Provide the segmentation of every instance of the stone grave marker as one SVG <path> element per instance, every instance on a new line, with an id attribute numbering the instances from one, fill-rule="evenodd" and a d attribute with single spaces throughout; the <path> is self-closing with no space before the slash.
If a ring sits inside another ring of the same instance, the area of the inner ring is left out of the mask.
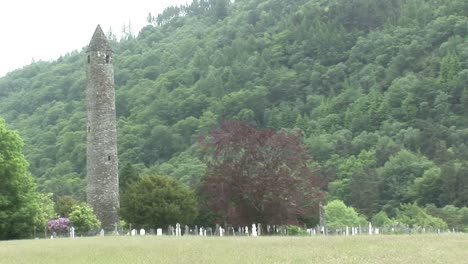
<path id="1" fill-rule="evenodd" d="M 252 236 L 255 237 L 257 236 L 257 228 L 255 224 L 252 224 Z"/>
<path id="2" fill-rule="evenodd" d="M 157 231 L 156 235 L 158 236 L 162 236 L 163 235 L 162 228 L 157 228 L 156 233 Z"/>
<path id="3" fill-rule="evenodd" d="M 145 229 L 140 229 L 140 234 L 141 236 L 145 236 L 146 232 Z"/>
<path id="4" fill-rule="evenodd" d="M 100 236 L 104 236 L 105 234 L 105 233 L 104 229 L 101 229 L 100 234 Z"/>
<path id="5" fill-rule="evenodd" d="M 176 236 L 181 236 L 181 228 L 179 223 L 177 223 L 176 226 L 176 231 L 175 229 Z"/>
<path id="6" fill-rule="evenodd" d="M 75 236 L 75 228 L 72 226 L 70 229 L 70 238 L 74 238 Z"/>

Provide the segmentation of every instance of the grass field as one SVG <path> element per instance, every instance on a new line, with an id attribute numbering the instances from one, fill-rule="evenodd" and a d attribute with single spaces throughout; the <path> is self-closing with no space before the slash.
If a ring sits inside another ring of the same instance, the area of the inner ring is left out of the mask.
<path id="1" fill-rule="evenodd" d="M 396 235 L 392 236 L 324 237 L 230 237 L 219 238 L 199 237 L 157 237 L 153 236 L 139 237 L 98 237 L 69 239 L 4 241 L 0 243 L 0 263 L 108 263 L 242 263 L 393 263 L 468 263 L 468 235 Z"/>

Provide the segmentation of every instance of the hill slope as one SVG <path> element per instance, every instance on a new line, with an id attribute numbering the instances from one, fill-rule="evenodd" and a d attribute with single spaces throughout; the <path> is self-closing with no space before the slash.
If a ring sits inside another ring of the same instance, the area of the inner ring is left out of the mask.
<path id="1" fill-rule="evenodd" d="M 190 185 L 203 175 L 204 167 L 192 152 L 198 134 L 207 132 L 223 119 L 240 119 L 259 126 L 287 129 L 302 129 L 313 159 L 310 164 L 319 168 L 328 179 L 330 198 L 341 198 L 364 214 L 371 215 L 382 208 L 390 210 L 400 203 L 415 202 L 426 204 L 466 206 L 468 202 L 468 86 L 468 3 L 462 0 L 380 0 L 376 1 L 316 0 L 283 1 L 277 0 L 244 0 L 231 3 L 226 0 L 201 0 L 181 8 L 169 8 L 143 28 L 138 36 L 112 42 L 115 53 L 115 73 L 117 100 L 120 164 L 138 164 L 141 170 L 171 175 Z M 41 191 L 52 191 L 57 195 L 71 194 L 79 198 L 84 198 L 85 150 L 85 93 L 84 53 L 80 52 L 64 56 L 53 62 L 37 62 L 0 78 L 0 112 L 11 127 L 19 131 L 26 144 L 26 154 Z"/>

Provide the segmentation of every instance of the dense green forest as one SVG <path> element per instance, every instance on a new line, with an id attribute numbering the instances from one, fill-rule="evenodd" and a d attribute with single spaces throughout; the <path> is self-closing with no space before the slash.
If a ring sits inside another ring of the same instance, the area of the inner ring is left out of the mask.
<path id="1" fill-rule="evenodd" d="M 134 167 L 140 174 L 169 175 L 190 186 L 196 186 L 204 175 L 206 166 L 197 156 L 197 139 L 226 120 L 241 120 L 258 127 L 289 131 L 300 131 L 312 159 L 307 163 L 326 180 L 327 200 L 339 199 L 369 218 L 383 209 L 392 216 L 400 204 L 415 203 L 423 207 L 431 204 L 432 212 L 447 206 L 468 207 L 468 2 L 464 0 L 240 0 L 195 0 L 186 6 L 168 8 L 156 17 L 148 16 L 148 23 L 136 37 L 129 34 L 118 40 L 109 32 L 114 54 L 120 168 Z M 25 143 L 25 154 L 40 192 L 52 192 L 56 196 L 71 195 L 83 201 L 85 196 L 86 147 L 85 60 L 84 50 L 63 56 L 52 62 L 36 62 L 0 78 L 0 113 L 11 129 L 17 130 Z"/>

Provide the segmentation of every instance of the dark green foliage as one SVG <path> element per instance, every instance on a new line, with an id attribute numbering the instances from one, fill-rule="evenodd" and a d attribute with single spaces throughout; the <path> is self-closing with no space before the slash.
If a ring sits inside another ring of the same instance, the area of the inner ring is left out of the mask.
<path id="1" fill-rule="evenodd" d="M 194 193 L 185 186 L 174 179 L 162 176 L 142 176 L 139 180 L 129 185 L 127 191 L 121 195 L 121 217 L 128 223 L 135 227 L 149 229 L 149 228 L 166 227 L 176 223 L 187 224 L 191 224 L 197 215 L 197 202 Z"/>
<path id="2" fill-rule="evenodd" d="M 463 207 L 468 205 L 467 166 L 463 160 L 468 160 L 468 6 L 464 0 L 333 0 L 301 0 L 291 1 L 269 0 L 197 0 L 184 6 L 170 7 L 157 17 L 149 17 L 147 26 L 136 36 L 126 36 L 119 41 L 110 41 L 115 53 L 116 106 L 118 118 L 119 164 L 141 164 L 150 171 L 172 176 L 194 187 L 203 176 L 204 166 L 196 157 L 197 138 L 218 125 L 221 120 L 240 120 L 259 127 L 301 130 L 315 166 L 329 182 L 330 197 L 339 198 L 369 217 L 383 209 L 393 218 L 400 203 L 417 203 L 420 207 L 430 203 L 442 208 L 448 205 Z M 84 52 L 73 52 L 50 62 L 37 62 L 0 78 L 0 111 L 11 127 L 17 131 L 25 141 L 25 153 L 41 192 L 52 192 L 54 197 L 69 195 L 84 201 L 85 185 L 85 69 Z M 361 163 L 360 153 L 372 153 L 372 163 Z"/>
<path id="3" fill-rule="evenodd" d="M 35 191 L 35 184 L 33 178 L 28 171 L 28 164 L 22 153 L 23 142 L 17 133 L 6 128 L 5 121 L 0 118 L 0 213 L 0 240 L 7 239 L 16 239 L 30 236 L 35 223 L 43 224 L 41 219 L 42 202 L 38 201 L 37 193 Z"/>
<path id="4" fill-rule="evenodd" d="M 119 193 L 123 193 L 127 190 L 128 186 L 139 179 L 139 174 L 137 170 L 132 164 L 128 163 L 127 163 L 120 169 L 119 176 Z"/>
<path id="5" fill-rule="evenodd" d="M 69 196 L 61 196 L 57 198 L 57 199 L 54 206 L 55 207 L 55 211 L 58 215 L 60 217 L 68 218 L 70 214 L 72 211 L 73 206 L 78 205 L 80 201 L 75 200 L 73 197 Z"/>

